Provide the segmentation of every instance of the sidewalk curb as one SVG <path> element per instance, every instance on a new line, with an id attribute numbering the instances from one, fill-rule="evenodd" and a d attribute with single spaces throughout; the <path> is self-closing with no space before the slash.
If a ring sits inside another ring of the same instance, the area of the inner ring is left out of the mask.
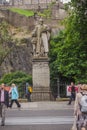
<path id="1" fill-rule="evenodd" d="M 65 101 L 69 101 L 69 98 L 56 98 L 56 100 L 52 102 L 57 102 L 57 101 L 61 102 Z M 28 102 L 27 99 L 18 99 L 19 102 L 23 103 L 24 102 Z M 39 102 L 38 100 L 37 102 Z M 41 102 L 43 102 L 42 100 Z M 50 101 L 51 101 L 51 100 L 50 99 Z M 31 102 L 32 102 L 32 101 L 31 100 Z M 45 101 L 44 100 L 44 102 L 45 102 Z M 46 102 L 47 102 L 47 101 L 46 100 Z"/>
<path id="2" fill-rule="evenodd" d="M 59 102 L 65 101 L 69 101 L 69 98 L 56 98 L 56 101 L 61 101 Z"/>

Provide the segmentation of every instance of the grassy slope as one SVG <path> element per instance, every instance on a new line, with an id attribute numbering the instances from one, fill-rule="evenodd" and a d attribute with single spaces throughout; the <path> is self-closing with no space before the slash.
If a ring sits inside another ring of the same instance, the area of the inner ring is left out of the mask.
<path id="1" fill-rule="evenodd" d="M 10 8 L 9 10 L 13 12 L 15 12 L 19 14 L 23 15 L 27 17 L 35 15 L 34 14 L 34 12 L 32 11 L 22 9 L 14 8 Z"/>

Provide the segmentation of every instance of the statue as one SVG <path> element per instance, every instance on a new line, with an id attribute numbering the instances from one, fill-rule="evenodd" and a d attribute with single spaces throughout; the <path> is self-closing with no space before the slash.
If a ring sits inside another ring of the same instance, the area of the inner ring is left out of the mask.
<path id="1" fill-rule="evenodd" d="M 32 40 L 31 41 L 33 45 L 33 55 L 39 57 L 47 57 L 48 56 L 49 46 L 50 34 L 51 30 L 48 26 L 43 23 L 43 19 L 39 19 L 39 24 L 36 25 L 34 30 L 31 35 L 32 36 Z"/>

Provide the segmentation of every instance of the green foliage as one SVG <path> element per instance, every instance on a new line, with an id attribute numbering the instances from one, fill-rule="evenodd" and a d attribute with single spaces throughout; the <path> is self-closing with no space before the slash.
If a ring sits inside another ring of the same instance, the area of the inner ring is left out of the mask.
<path id="1" fill-rule="evenodd" d="M 25 93 L 24 90 L 25 92 L 25 88 L 26 82 L 30 82 L 28 83 L 32 85 L 32 79 L 31 75 L 29 75 L 25 73 L 20 71 L 15 71 L 17 72 L 13 72 L 5 75 L 1 78 L 0 83 L 4 83 L 10 86 L 11 86 L 12 83 L 15 83 L 18 87 L 19 93 L 21 98 L 22 97 L 23 97 Z"/>
<path id="2" fill-rule="evenodd" d="M 1 65 L 5 58 L 7 56 L 14 45 L 15 44 L 11 44 L 12 42 L 12 37 L 9 31 L 9 25 L 4 21 L 0 23 L 0 65 Z M 10 48 L 9 46 L 10 44 Z"/>
<path id="3" fill-rule="evenodd" d="M 9 42 L 7 41 L 11 40 L 11 35 L 9 33 L 9 25 L 4 21 L 0 23 L 0 42 Z"/>
<path id="4" fill-rule="evenodd" d="M 69 11 L 69 8 L 71 4 L 70 2 L 66 3 L 65 3 L 63 8 L 65 9 L 63 10 Z"/>
<path id="5" fill-rule="evenodd" d="M 85 15 L 85 11 L 87 7 L 87 3 L 85 4 L 80 3 L 80 5 L 78 8 L 77 3 L 75 0 L 73 0 L 72 6 L 73 5 L 75 5 L 73 9 L 70 12 L 69 10 L 69 15 L 64 21 L 65 30 L 62 31 L 58 36 L 53 38 L 51 41 L 51 50 L 50 48 L 51 56 L 51 64 L 50 64 L 53 75 L 55 75 L 55 73 L 60 74 L 68 78 L 73 79 L 77 82 L 80 82 L 87 83 L 87 49 L 87 16 Z"/>
<path id="6" fill-rule="evenodd" d="M 44 10 L 41 14 L 41 12 L 38 12 L 38 15 L 42 17 L 49 18 L 51 17 L 51 10 L 49 9 Z"/>
<path id="7" fill-rule="evenodd" d="M 49 18 L 51 18 L 52 12 L 52 6 L 56 3 L 54 2 L 53 2 L 49 4 L 47 8 L 48 9 L 43 10 L 43 12 L 38 12 L 38 15 L 42 17 Z"/>
<path id="8" fill-rule="evenodd" d="M 17 13 L 21 15 L 23 15 L 27 17 L 34 16 L 34 12 L 30 10 L 27 10 L 15 8 L 10 8 L 9 10 L 13 12 Z"/>
<path id="9" fill-rule="evenodd" d="M 13 72 L 5 75 L 1 78 L 0 83 L 4 83 L 3 82 L 9 85 L 13 84 L 11 83 L 19 84 L 20 83 L 29 81 L 31 85 L 32 81 L 32 79 L 30 75 L 28 75 L 25 73 L 21 71 L 15 71 L 17 72 Z"/>

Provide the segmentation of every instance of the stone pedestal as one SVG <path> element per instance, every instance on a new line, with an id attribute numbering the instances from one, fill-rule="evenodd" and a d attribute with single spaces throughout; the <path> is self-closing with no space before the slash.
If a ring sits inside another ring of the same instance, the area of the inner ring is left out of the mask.
<path id="1" fill-rule="evenodd" d="M 49 63 L 49 59 L 44 57 L 40 58 L 42 57 L 38 58 L 33 58 L 33 67 L 32 71 L 33 79 L 33 92 L 31 98 L 32 101 L 42 101 L 51 100 L 50 84 L 50 78 Z"/>

